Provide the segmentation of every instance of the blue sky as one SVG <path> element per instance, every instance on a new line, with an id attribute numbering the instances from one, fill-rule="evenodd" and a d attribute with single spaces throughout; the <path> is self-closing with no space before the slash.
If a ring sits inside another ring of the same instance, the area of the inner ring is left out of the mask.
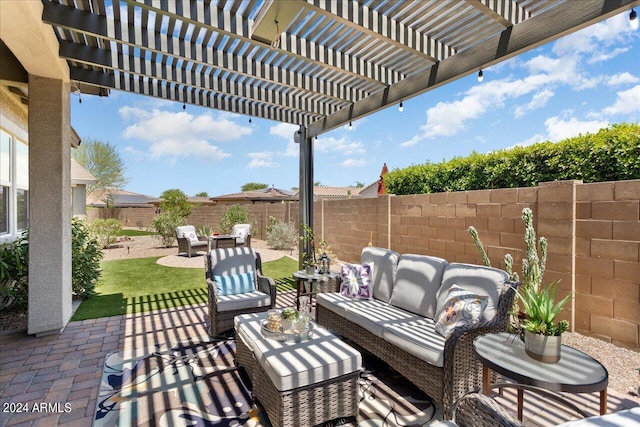
<path id="1" fill-rule="evenodd" d="M 429 161 L 436 162 L 476 151 L 481 153 L 546 140 L 556 141 L 585 132 L 594 132 L 610 123 L 640 121 L 640 31 L 630 29 L 627 12 L 484 70 L 484 82 L 478 83 L 474 74 L 405 102 L 403 113 L 395 106 L 355 122 L 351 130 L 345 127 L 324 134 L 315 141 L 315 180 L 323 185 L 344 186 L 375 182 L 385 161 L 391 170 Z M 72 95 L 72 125 L 83 139 L 96 139 L 114 144 L 125 162 L 125 174 L 129 179 L 127 190 L 154 196 L 167 189 L 178 188 L 190 195 L 205 191 L 212 196 L 238 192 L 246 182 L 259 182 L 285 189 L 298 185 L 298 146 L 292 141 L 296 126 L 247 117 L 189 105 L 183 110 L 182 104 L 113 90 L 108 98 L 84 96 L 81 103 Z"/>

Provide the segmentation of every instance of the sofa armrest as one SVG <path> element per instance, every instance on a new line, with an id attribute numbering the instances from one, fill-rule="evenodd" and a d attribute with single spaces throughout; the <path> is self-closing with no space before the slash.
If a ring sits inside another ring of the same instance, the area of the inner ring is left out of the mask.
<path id="1" fill-rule="evenodd" d="M 462 395 L 481 386 L 481 365 L 475 355 L 473 348 L 473 341 L 479 336 L 490 333 L 506 332 L 509 320 L 509 313 L 512 308 L 516 290 L 519 284 L 514 282 L 507 282 L 502 289 L 494 318 L 490 320 L 476 324 L 455 328 L 449 338 L 445 341 L 444 352 L 444 375 L 452 380 L 444 382 L 444 389 L 445 401 L 454 402 Z"/>

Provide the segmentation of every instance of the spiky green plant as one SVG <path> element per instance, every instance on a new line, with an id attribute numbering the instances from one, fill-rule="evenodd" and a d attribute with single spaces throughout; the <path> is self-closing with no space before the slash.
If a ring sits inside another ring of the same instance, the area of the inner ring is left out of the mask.
<path id="1" fill-rule="evenodd" d="M 551 336 L 557 336 L 566 331 L 569 327 L 569 322 L 565 320 L 555 323 L 555 319 L 566 303 L 571 299 L 571 294 L 557 302 L 555 297 L 558 283 L 554 283 L 546 287 L 527 285 L 518 291 L 519 298 L 527 315 L 527 319 L 522 324 L 522 328 L 536 334 Z"/>

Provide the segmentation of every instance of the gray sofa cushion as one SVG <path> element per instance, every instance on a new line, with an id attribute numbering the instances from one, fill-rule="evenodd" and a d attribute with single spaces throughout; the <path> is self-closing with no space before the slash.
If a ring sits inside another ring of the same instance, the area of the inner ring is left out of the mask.
<path id="1" fill-rule="evenodd" d="M 344 317 L 346 312 L 345 304 L 353 300 L 354 299 L 349 297 L 339 294 L 341 293 L 318 293 L 316 297 L 316 303 Z"/>
<path id="2" fill-rule="evenodd" d="M 436 311 L 437 292 L 441 284 L 444 270 L 448 262 L 440 258 L 425 255 L 403 254 L 399 259 L 395 282 L 391 298 L 389 302 L 393 306 L 401 308 L 428 318 L 434 319 Z"/>
<path id="3" fill-rule="evenodd" d="M 435 366 L 439 367 L 443 367 L 444 359 L 444 348 L 445 338 L 435 331 L 435 322 L 431 319 L 422 318 L 422 319 L 399 324 L 388 324 L 384 326 L 382 338 L 386 341 L 414 356 Z"/>
<path id="4" fill-rule="evenodd" d="M 401 309 L 389 305 L 379 300 L 358 300 L 354 299 L 344 305 L 346 312 L 344 315 L 346 319 L 364 328 L 378 337 L 383 337 L 383 330 L 386 325 L 391 325 L 420 319 L 420 317 Z"/>
<path id="5" fill-rule="evenodd" d="M 373 293 L 374 298 L 385 302 L 389 302 L 395 281 L 397 265 L 400 256 L 397 252 L 386 249 L 374 247 L 366 247 L 362 250 L 361 259 L 361 263 L 373 262 L 374 266 L 372 279 Z"/>
<path id="6" fill-rule="evenodd" d="M 438 291 L 436 312 L 439 312 L 445 304 L 450 287 L 455 284 L 464 289 L 482 296 L 488 296 L 488 302 L 482 316 L 481 321 L 490 320 L 495 316 L 496 308 L 502 288 L 509 279 L 508 274 L 504 271 L 494 268 L 468 264 L 456 263 L 452 263 L 447 265 L 443 274 L 442 285 Z"/>

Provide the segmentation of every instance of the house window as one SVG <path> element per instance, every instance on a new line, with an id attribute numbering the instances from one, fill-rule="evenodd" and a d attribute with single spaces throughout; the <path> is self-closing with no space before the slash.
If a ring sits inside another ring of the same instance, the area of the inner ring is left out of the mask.
<path id="1" fill-rule="evenodd" d="M 29 185 L 28 162 L 28 146 L 24 143 L 16 139 L 16 207 L 17 212 L 16 216 L 17 224 L 17 230 L 20 231 L 26 229 L 29 224 L 29 214 L 28 191 Z"/>
<path id="2" fill-rule="evenodd" d="M 29 150 L 28 145 L 4 130 L 0 130 L 0 237 L 11 239 L 29 226 L 29 186 L 28 163 Z"/>
<path id="3" fill-rule="evenodd" d="M 12 178 L 11 157 L 12 153 L 11 146 L 11 136 L 3 131 L 0 130 L 0 234 L 5 234 L 9 233 L 9 204 Z"/>

